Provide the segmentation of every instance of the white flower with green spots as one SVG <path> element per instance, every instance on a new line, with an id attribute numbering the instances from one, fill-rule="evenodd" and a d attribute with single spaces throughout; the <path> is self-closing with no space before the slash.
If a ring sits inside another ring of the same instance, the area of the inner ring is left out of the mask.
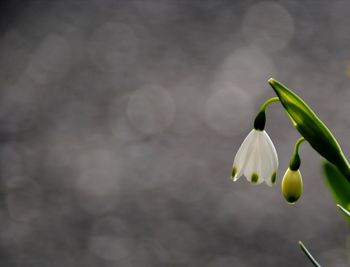
<path id="1" fill-rule="evenodd" d="M 278 167 L 278 158 L 276 150 L 270 138 L 265 130 L 261 130 L 253 129 L 245 139 L 239 149 L 234 159 L 233 167 L 232 172 L 232 177 L 233 181 L 238 180 L 243 174 L 247 179 L 247 180 L 253 183 L 259 184 L 265 181 L 267 185 L 271 186 L 275 184 L 276 180 L 276 175 Z"/>

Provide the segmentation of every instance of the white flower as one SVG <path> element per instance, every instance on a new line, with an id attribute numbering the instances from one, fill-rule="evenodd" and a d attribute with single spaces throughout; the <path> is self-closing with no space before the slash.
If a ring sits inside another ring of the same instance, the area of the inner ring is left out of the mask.
<path id="1" fill-rule="evenodd" d="M 243 175 L 247 178 L 248 181 L 259 184 L 265 181 L 271 187 L 276 181 L 276 174 L 278 167 L 278 158 L 276 150 L 270 138 L 265 130 L 260 131 L 260 130 L 253 129 L 245 139 L 242 144 L 237 153 L 234 160 L 232 172 L 232 179 L 235 181 Z"/>

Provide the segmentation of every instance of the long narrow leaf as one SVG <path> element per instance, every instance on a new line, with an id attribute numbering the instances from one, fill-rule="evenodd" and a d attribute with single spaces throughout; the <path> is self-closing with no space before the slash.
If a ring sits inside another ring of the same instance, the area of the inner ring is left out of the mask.
<path id="1" fill-rule="evenodd" d="M 350 212 L 340 205 L 338 203 L 337 206 L 343 213 L 349 217 L 350 217 Z"/>
<path id="2" fill-rule="evenodd" d="M 347 207 L 350 203 L 350 184 L 344 179 L 342 179 L 342 174 L 337 168 L 337 167 L 330 163 L 326 161 L 323 165 L 324 180 L 329 190 L 332 194 L 335 201 L 337 203 L 343 207 Z M 350 217 L 346 217 L 349 223 L 350 221 Z"/>
<path id="3" fill-rule="evenodd" d="M 308 258 L 313 264 L 316 267 L 321 267 L 321 266 L 315 259 L 307 249 L 301 241 L 299 241 L 299 244 L 302 250 Z"/>
<path id="4" fill-rule="evenodd" d="M 288 114 L 294 126 L 310 145 L 322 156 L 327 160 L 337 166 L 337 167 L 342 174 L 341 179 L 347 179 L 350 184 L 350 165 L 343 153 L 342 150 L 333 134 L 313 111 L 305 101 L 296 94 L 281 83 L 271 78 L 268 82 L 272 87 L 279 98 L 284 108 Z"/>

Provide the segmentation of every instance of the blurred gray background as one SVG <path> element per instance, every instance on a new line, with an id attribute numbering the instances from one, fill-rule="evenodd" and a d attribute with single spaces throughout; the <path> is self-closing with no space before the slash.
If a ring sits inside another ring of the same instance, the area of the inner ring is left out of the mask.
<path id="1" fill-rule="evenodd" d="M 278 151 L 280 162 L 277 185 L 271 188 L 263 184 L 255 187 L 242 178 L 235 184 L 229 179 L 233 158 L 241 143 L 252 127 L 254 116 L 264 100 L 275 95 L 266 82 L 272 76 L 293 89 L 309 103 L 336 135 L 346 155 L 350 155 L 350 1 L 313 1 L 143 0 L 2 1 L 0 8 L 0 266 L 71 267 L 114 266 L 131 267 L 168 266 L 172 267 L 281 266 L 311 266 L 297 246 L 301 239 L 324 266 L 347 266 L 346 241 L 347 228 L 322 180 L 319 157 L 306 142 L 301 147 L 304 194 L 295 206 L 287 205 L 280 191 L 280 184 L 298 135 L 280 104 L 276 103 L 268 108 L 267 129 Z"/>

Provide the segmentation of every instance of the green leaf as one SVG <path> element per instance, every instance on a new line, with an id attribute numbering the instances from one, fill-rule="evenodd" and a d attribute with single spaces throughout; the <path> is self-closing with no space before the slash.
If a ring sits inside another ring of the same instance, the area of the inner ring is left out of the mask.
<path id="1" fill-rule="evenodd" d="M 337 206 L 343 213 L 349 217 L 350 217 L 350 212 L 346 209 L 340 205 L 338 203 Z"/>
<path id="2" fill-rule="evenodd" d="M 344 179 L 342 174 L 337 168 L 337 167 L 330 163 L 326 161 L 325 160 L 322 167 L 324 175 L 324 179 L 327 186 L 332 194 L 335 201 L 337 203 L 343 207 L 344 207 L 348 208 L 350 203 L 350 184 Z M 346 219 L 350 222 L 350 217 Z"/>
<path id="3" fill-rule="evenodd" d="M 342 173 L 345 178 L 350 182 L 350 166 L 341 149 L 337 141 L 331 132 L 312 110 L 299 96 L 279 82 L 271 78 L 269 79 L 269 83 L 272 87 L 279 98 L 283 106 L 287 112 L 294 126 L 318 153 L 330 162 L 337 166 L 337 167 Z"/>
<path id="4" fill-rule="evenodd" d="M 305 254 L 315 267 L 321 267 L 321 266 L 315 259 L 307 249 L 301 241 L 299 241 L 299 244 L 302 250 Z"/>

